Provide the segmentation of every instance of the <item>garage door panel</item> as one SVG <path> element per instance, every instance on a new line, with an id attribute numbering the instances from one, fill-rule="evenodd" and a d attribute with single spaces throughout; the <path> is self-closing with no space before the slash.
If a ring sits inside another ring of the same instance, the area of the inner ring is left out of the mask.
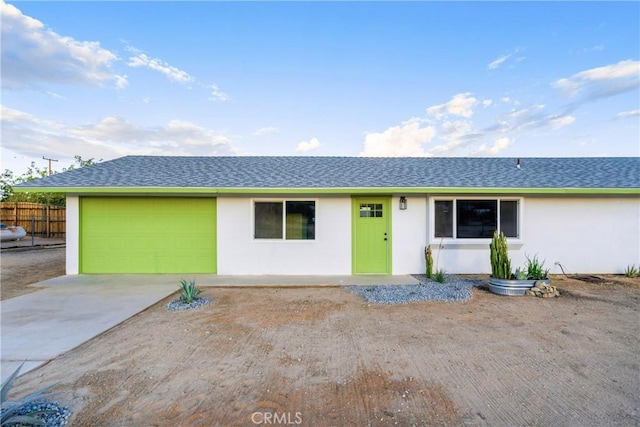
<path id="1" fill-rule="evenodd" d="M 216 273 L 216 212 L 215 199 L 211 198 L 117 197 L 85 197 L 81 202 L 81 272 L 86 273 Z"/>

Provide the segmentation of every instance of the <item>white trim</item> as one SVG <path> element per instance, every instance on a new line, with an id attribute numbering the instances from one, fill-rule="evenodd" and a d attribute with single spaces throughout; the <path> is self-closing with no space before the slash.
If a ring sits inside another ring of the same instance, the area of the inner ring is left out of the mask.
<path id="1" fill-rule="evenodd" d="M 80 233 L 80 198 L 77 196 L 66 196 L 66 253 L 65 270 L 67 275 L 74 275 L 79 274 Z"/>
<path id="2" fill-rule="evenodd" d="M 427 238 L 430 246 L 435 245 L 436 248 L 443 248 L 453 249 L 457 248 L 474 249 L 485 249 L 490 243 L 492 238 L 455 238 L 457 226 L 457 200 L 481 200 L 498 201 L 497 208 L 497 224 L 499 230 L 500 224 L 500 201 L 517 201 L 518 216 L 517 231 L 517 237 L 507 237 L 509 244 L 515 248 L 521 247 L 524 243 L 523 231 L 526 227 L 523 227 L 524 197 L 498 196 L 461 196 L 451 195 L 449 196 L 439 195 L 429 197 L 428 206 L 429 229 Z M 453 209 L 452 216 L 454 237 L 435 237 L 435 201 L 453 201 Z"/>

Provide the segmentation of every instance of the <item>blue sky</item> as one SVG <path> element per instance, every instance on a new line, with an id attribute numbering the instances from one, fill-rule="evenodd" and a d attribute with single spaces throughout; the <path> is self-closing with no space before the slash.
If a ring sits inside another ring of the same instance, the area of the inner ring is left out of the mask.
<path id="1" fill-rule="evenodd" d="M 44 168 L 43 156 L 60 159 L 53 167 L 59 170 L 73 162 L 73 155 L 106 160 L 130 154 L 174 155 L 453 156 L 640 156 L 640 3 L 636 2 L 221 2 L 166 2 L 2 2 L 2 167 L 21 173 L 33 159 Z"/>

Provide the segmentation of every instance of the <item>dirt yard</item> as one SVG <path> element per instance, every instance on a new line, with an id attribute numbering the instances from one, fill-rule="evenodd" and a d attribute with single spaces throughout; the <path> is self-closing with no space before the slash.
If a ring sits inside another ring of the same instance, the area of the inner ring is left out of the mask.
<path id="1" fill-rule="evenodd" d="M 73 410 L 70 426 L 250 426 L 254 425 L 371 426 L 507 426 L 524 425 L 585 426 L 631 426 L 640 424 L 640 282 L 616 276 L 603 286 L 555 277 L 552 282 L 563 292 L 560 298 L 502 297 L 477 288 L 469 303 L 416 303 L 392 306 L 370 305 L 342 288 L 233 289 L 207 288 L 204 295 L 214 299 L 211 305 L 187 312 L 167 312 L 164 305 L 170 298 L 21 378 L 14 390 L 17 396 L 55 382 L 58 401 Z"/>
<path id="2" fill-rule="evenodd" d="M 1 268 L 0 285 L 0 300 L 4 300 L 40 290 L 41 288 L 28 286 L 31 284 L 41 281 L 60 276 L 65 274 L 65 248 L 45 248 L 47 249 L 7 250 L 3 250 L 0 254 L 0 264 Z"/>

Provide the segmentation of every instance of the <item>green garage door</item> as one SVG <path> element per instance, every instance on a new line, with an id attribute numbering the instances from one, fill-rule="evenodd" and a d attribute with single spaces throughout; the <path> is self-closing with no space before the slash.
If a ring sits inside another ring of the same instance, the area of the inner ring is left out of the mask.
<path id="1" fill-rule="evenodd" d="M 216 273 L 216 200 L 212 198 L 148 197 L 82 197 L 81 202 L 80 238 L 81 236 L 80 257 L 81 273 Z"/>

